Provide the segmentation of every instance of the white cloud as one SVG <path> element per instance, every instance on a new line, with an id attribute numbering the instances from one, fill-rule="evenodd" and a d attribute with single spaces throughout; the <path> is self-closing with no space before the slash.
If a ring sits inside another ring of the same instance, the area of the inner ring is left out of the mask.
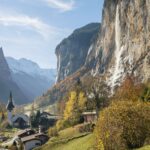
<path id="1" fill-rule="evenodd" d="M 1 14 L 0 17 L 0 24 L 4 26 L 21 26 L 30 28 L 38 33 L 44 37 L 45 39 L 49 37 L 50 36 L 56 35 L 59 34 L 60 30 L 60 29 L 49 25 L 41 21 L 40 19 L 31 17 L 24 15 L 7 15 Z"/>
<path id="2" fill-rule="evenodd" d="M 45 0 L 43 1 L 47 2 L 50 7 L 59 9 L 59 10 L 64 12 L 67 11 L 71 11 L 73 9 L 75 4 L 74 0 L 67 0 L 69 1 L 61 0 Z"/>

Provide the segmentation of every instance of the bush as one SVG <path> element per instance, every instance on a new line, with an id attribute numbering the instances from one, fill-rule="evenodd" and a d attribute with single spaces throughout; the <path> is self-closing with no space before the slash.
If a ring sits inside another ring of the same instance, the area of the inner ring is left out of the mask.
<path id="1" fill-rule="evenodd" d="M 54 128 L 49 128 L 48 133 L 50 137 L 53 137 L 58 136 L 58 131 L 56 127 L 52 127 Z"/>
<path id="2" fill-rule="evenodd" d="M 91 123 L 87 123 L 89 124 L 85 124 L 79 127 L 79 131 L 80 133 L 89 132 L 93 132 L 93 130 L 95 125 Z"/>
<path id="3" fill-rule="evenodd" d="M 117 102 L 116 100 L 116 102 L 112 104 L 107 108 L 103 110 L 100 114 L 100 116 L 95 129 L 96 141 L 97 149 L 102 150 L 100 149 L 111 150 L 123 150 L 127 149 L 138 148 L 143 146 L 145 141 L 146 141 L 146 138 L 150 137 L 150 103 L 143 102 L 139 101 L 134 102 L 132 101 L 123 101 Z"/>

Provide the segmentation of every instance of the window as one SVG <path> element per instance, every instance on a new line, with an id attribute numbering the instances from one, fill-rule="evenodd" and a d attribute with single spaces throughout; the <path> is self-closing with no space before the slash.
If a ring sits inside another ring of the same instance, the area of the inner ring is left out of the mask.
<path id="1" fill-rule="evenodd" d="M 36 146 L 40 146 L 42 144 L 38 143 L 35 143 Z"/>

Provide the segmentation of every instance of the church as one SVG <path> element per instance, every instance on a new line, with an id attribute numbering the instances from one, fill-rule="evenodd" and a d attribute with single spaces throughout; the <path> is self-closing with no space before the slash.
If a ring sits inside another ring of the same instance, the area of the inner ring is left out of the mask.
<path id="1" fill-rule="evenodd" d="M 15 107 L 12 95 L 11 91 L 10 94 L 8 102 L 6 106 L 7 111 L 8 121 L 9 125 L 14 126 L 12 127 L 23 129 L 28 127 L 29 125 L 29 117 L 27 115 L 23 114 L 13 114 L 13 111 Z"/>

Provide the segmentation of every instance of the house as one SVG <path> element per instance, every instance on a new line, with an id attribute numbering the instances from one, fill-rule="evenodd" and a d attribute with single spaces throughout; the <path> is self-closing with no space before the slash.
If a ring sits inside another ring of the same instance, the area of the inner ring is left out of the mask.
<path id="1" fill-rule="evenodd" d="M 23 145 L 23 149 L 26 150 L 30 150 L 37 147 L 42 145 L 42 143 L 41 139 L 38 138 L 32 135 L 30 136 L 28 136 L 21 139 Z"/>
<path id="2" fill-rule="evenodd" d="M 54 126 L 57 121 L 60 117 L 56 115 L 48 113 L 49 112 L 43 112 L 40 114 L 40 118 L 39 121 L 40 119 L 39 123 L 41 130 L 42 131 L 46 130 L 50 127 Z"/>
<path id="3" fill-rule="evenodd" d="M 17 128 L 21 128 L 22 129 L 28 127 L 29 123 L 29 117 L 27 115 L 23 114 L 17 114 L 13 116 L 12 119 L 12 125 Z"/>
<path id="4" fill-rule="evenodd" d="M 49 139 L 48 136 L 42 133 L 37 133 L 29 136 L 25 136 L 27 137 L 21 138 L 21 139 L 23 146 L 24 150 L 30 150 L 37 147 L 42 145 L 46 143 L 48 140 Z"/>
<path id="5" fill-rule="evenodd" d="M 49 139 L 48 136 L 43 133 L 35 133 L 35 131 L 31 129 L 25 129 L 27 130 L 22 130 L 17 133 L 11 140 L 6 142 L 2 144 L 2 147 L 10 149 L 8 148 L 11 148 L 13 146 L 19 149 L 24 150 L 30 150 L 46 143 L 48 140 Z"/>
<path id="6" fill-rule="evenodd" d="M 0 142 L 3 142 L 7 140 L 8 138 L 4 136 L 0 136 Z"/>
<path id="7" fill-rule="evenodd" d="M 25 128 L 27 128 L 29 125 L 29 117 L 27 115 L 23 114 L 17 114 L 13 115 L 13 110 L 15 107 L 13 100 L 12 94 L 10 91 L 10 94 L 8 102 L 6 106 L 8 117 L 8 121 L 11 126 L 22 129 Z"/>
<path id="8" fill-rule="evenodd" d="M 95 111 L 89 112 L 91 111 L 87 112 L 83 112 L 82 115 L 84 119 L 84 123 L 90 123 L 93 122 L 91 123 L 96 122 L 97 118 L 97 112 Z"/>
<path id="9" fill-rule="evenodd" d="M 26 129 L 24 130 L 18 131 L 16 134 L 17 137 L 21 138 L 32 135 L 36 133 L 34 130 L 30 129 Z"/>
<path id="10" fill-rule="evenodd" d="M 57 120 L 61 118 L 57 115 L 52 114 L 47 112 L 42 112 L 40 115 L 40 117 L 44 117 L 45 118 Z"/>

